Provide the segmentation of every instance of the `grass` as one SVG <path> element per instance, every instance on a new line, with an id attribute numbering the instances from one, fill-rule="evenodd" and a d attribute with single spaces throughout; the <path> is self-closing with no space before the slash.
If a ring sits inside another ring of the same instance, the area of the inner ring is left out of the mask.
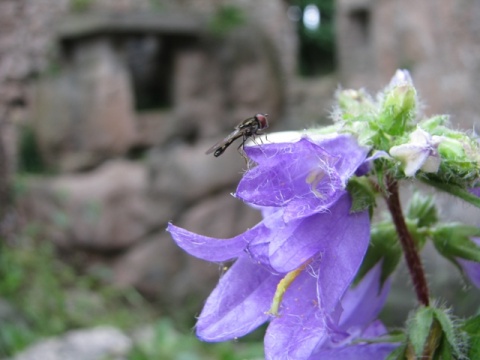
<path id="1" fill-rule="evenodd" d="M 31 226 L 15 240 L 15 244 L 6 244 L 3 240 L 0 245 L 0 293 L 3 299 L 14 306 L 16 315 L 4 319 L 0 318 L 0 356 L 9 356 L 41 338 L 60 334 L 71 329 L 87 327 L 103 324 L 110 324 L 124 329 L 150 319 L 154 309 L 150 308 L 145 300 L 133 290 L 119 290 L 103 283 L 102 279 L 94 274 L 80 275 L 70 266 L 58 259 L 55 249 L 50 242 L 38 240 L 34 234 L 38 231 Z"/>
<path id="2" fill-rule="evenodd" d="M 12 245 L 0 240 L 0 299 L 14 306 L 13 314 L 6 316 L 2 315 L 0 300 L 0 358 L 11 356 L 43 338 L 62 334 L 72 329 L 85 328 L 101 325 L 111 325 L 119 328 L 136 340 L 135 329 L 150 329 L 149 334 L 136 342 L 126 359 L 131 360 L 169 359 L 176 360 L 254 360 L 263 358 L 263 345 L 254 337 L 244 342 L 235 341 L 217 344 L 209 344 L 200 342 L 191 331 L 177 330 L 192 328 L 187 324 L 179 323 L 178 319 L 193 318 L 195 314 L 169 314 L 170 318 L 162 318 L 158 320 L 160 309 L 148 302 L 133 289 L 119 290 L 105 283 L 102 271 L 82 275 L 60 259 L 53 245 L 40 236 L 41 226 L 29 226 L 17 237 Z"/>
<path id="3" fill-rule="evenodd" d="M 250 360 L 263 359 L 263 344 L 256 342 L 229 342 L 212 344 L 200 342 L 193 334 L 188 334 L 182 333 L 176 330 L 170 319 L 163 319 L 155 324 L 152 335 L 148 341 L 143 343 L 141 342 L 135 345 L 128 356 L 127 360 L 149 360 L 153 359 L 176 360 Z"/>

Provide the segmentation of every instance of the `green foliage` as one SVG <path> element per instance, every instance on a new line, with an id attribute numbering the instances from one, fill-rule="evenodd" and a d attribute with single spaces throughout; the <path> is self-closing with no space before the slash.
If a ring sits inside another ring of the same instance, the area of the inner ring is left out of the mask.
<path id="1" fill-rule="evenodd" d="M 0 245 L 0 293 L 4 299 L 14 305 L 25 321 L 5 320 L 0 327 L 0 356 L 9 356 L 42 337 L 57 335 L 70 329 L 105 324 L 122 327 L 129 327 L 150 317 L 151 309 L 147 308 L 142 298 L 132 290 L 120 290 L 104 285 L 102 279 L 97 274 L 77 275 L 73 268 L 59 260 L 53 246 L 49 243 L 36 240 L 36 228 L 30 227 L 16 240 L 16 244 L 11 245 L 3 242 Z"/>
<path id="2" fill-rule="evenodd" d="M 350 178 L 347 185 L 347 189 L 350 194 L 352 198 L 352 206 L 350 210 L 351 213 L 360 212 L 368 209 L 371 216 L 373 213 L 373 209 L 376 205 L 375 198 L 375 194 L 370 181 L 364 177 L 357 177 L 353 176 L 355 177 Z"/>
<path id="3" fill-rule="evenodd" d="M 80 13 L 88 11 L 91 7 L 94 1 L 95 0 L 70 0 L 70 8 L 72 12 Z"/>
<path id="4" fill-rule="evenodd" d="M 3 299 L 14 305 L 18 316 L 6 319 L 0 318 L 0 358 L 9 357 L 42 338 L 61 334 L 72 329 L 106 324 L 126 329 L 144 327 L 156 314 L 152 306 L 133 290 L 120 290 L 104 284 L 104 271 L 100 269 L 87 275 L 80 275 L 70 266 L 59 260 L 55 248 L 49 243 L 38 241 L 40 226 L 30 226 L 18 238 L 15 244 L 0 243 L 0 293 Z M 263 344 L 255 339 L 251 341 L 216 344 L 201 343 L 192 333 L 184 334 L 176 330 L 186 325 L 177 323 L 174 328 L 171 320 L 163 319 L 155 324 L 152 338 L 134 345 L 128 357 L 129 360 L 151 360 L 155 359 L 176 360 L 205 360 L 209 359 L 234 360 L 259 359 L 263 358 Z"/>
<path id="5" fill-rule="evenodd" d="M 435 246 L 439 253 L 448 259 L 455 262 L 455 257 L 459 257 L 471 261 L 480 262 L 480 248 L 476 243 L 471 240 L 471 238 L 480 236 L 480 229 L 474 226 L 470 226 L 457 223 L 448 223 L 446 224 L 441 224 L 432 230 L 432 239 Z"/>
<path id="6" fill-rule="evenodd" d="M 128 356 L 127 360 L 151 360 L 155 359 L 170 360 L 232 360 L 263 359 L 263 343 L 255 343 L 228 342 L 216 344 L 202 343 L 192 334 L 182 334 L 176 330 L 170 320 L 164 318 L 155 325 L 152 338 L 145 342 L 138 344 L 133 348 Z"/>
<path id="7" fill-rule="evenodd" d="M 210 20 L 208 28 L 212 35 L 220 37 L 224 37 L 225 36 L 234 29 L 246 24 L 246 17 L 243 11 L 239 8 L 235 6 L 231 5 L 223 5 L 225 6 L 220 6 L 214 15 Z"/>
<path id="8" fill-rule="evenodd" d="M 468 359 L 480 359 L 480 315 L 467 320 L 463 325 L 463 329 L 468 335 L 470 340 L 468 346 L 469 350 L 468 351 Z"/>
<path id="9" fill-rule="evenodd" d="M 393 272 L 396 268 L 401 258 L 402 252 L 396 231 L 393 224 L 389 221 L 372 224 L 371 239 L 367 252 L 354 282 L 358 283 L 378 262 L 382 261 L 382 271 L 381 278 L 382 284 Z"/>
<path id="10" fill-rule="evenodd" d="M 429 196 L 422 196 L 419 192 L 415 192 L 411 198 L 407 212 L 407 218 L 412 221 L 416 222 L 417 227 L 429 227 L 436 224 L 438 220 L 438 216 L 437 211 L 433 197 Z"/>

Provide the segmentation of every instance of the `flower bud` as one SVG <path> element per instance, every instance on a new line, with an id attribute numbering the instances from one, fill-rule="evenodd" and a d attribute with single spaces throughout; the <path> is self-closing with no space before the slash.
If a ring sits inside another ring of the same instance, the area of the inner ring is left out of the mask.
<path id="1" fill-rule="evenodd" d="M 346 89 L 337 92 L 337 100 L 339 108 L 342 113 L 343 120 L 347 121 L 352 120 L 358 120 L 359 115 L 364 115 L 368 113 L 373 110 L 375 106 L 368 94 L 365 91 L 361 90 Z"/>
<path id="2" fill-rule="evenodd" d="M 385 91 L 383 101 L 380 108 L 379 121 L 380 128 L 388 134 L 393 135 L 402 135 L 407 130 L 412 127 L 416 117 L 417 103 L 417 95 L 408 71 L 404 70 L 398 70 Z"/>

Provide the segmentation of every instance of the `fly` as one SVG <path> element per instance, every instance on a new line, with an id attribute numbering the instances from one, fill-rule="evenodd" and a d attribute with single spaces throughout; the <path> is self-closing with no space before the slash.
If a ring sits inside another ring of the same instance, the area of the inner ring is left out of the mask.
<path id="1" fill-rule="evenodd" d="M 268 114 L 263 114 L 259 113 L 251 117 L 243 120 L 240 124 L 236 126 L 233 132 L 224 139 L 213 146 L 206 151 L 206 154 L 209 154 L 213 152 L 214 156 L 217 157 L 221 155 L 236 139 L 242 138 L 243 140 L 239 147 L 239 148 L 243 146 L 248 138 L 253 137 L 260 133 L 258 132 L 268 128 L 268 119 L 267 121 Z"/>

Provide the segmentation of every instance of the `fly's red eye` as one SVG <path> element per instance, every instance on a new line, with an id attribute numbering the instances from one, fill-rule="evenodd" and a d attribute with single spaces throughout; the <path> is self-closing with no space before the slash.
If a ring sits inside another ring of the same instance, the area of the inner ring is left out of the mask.
<path id="1" fill-rule="evenodd" d="M 267 121 L 268 114 L 257 114 L 256 113 L 255 118 L 259 121 L 260 129 L 264 129 L 268 127 L 268 119 Z"/>

